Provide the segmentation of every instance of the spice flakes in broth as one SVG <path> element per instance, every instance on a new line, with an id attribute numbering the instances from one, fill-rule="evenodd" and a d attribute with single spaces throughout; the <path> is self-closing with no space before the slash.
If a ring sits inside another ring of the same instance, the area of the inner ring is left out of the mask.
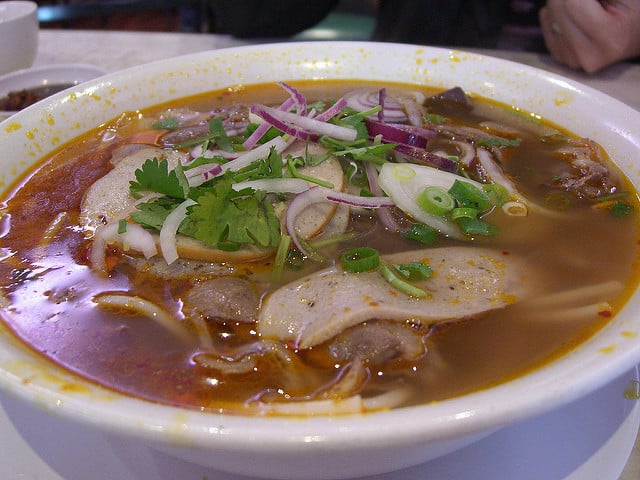
<path id="1" fill-rule="evenodd" d="M 59 149 L 7 194 L 1 248 L 10 253 L 0 264 L 5 322 L 26 343 L 60 365 L 106 387 L 151 401 L 197 408 L 265 414 L 329 414 L 375 410 L 442 400 L 507 381 L 557 358 L 596 333 L 619 310 L 637 283 L 637 206 L 634 190 L 597 143 L 455 88 L 445 91 L 407 85 L 324 81 L 236 88 L 201 95 L 121 117 Z"/>

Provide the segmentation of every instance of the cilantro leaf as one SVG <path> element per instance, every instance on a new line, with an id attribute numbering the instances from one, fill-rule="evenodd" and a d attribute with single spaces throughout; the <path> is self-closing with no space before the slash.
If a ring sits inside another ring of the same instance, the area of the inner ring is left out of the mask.
<path id="1" fill-rule="evenodd" d="M 158 199 L 157 199 L 137 205 L 137 211 L 131 212 L 130 219 L 146 228 L 150 228 L 160 231 L 162 225 L 169 214 L 181 201 L 167 197 L 163 197 Z"/>
<path id="2" fill-rule="evenodd" d="M 148 191 L 160 193 L 173 198 L 182 199 L 186 199 L 189 191 L 189 185 L 183 170 L 180 165 L 170 171 L 168 169 L 168 161 L 165 159 L 159 160 L 155 157 L 145 161 L 140 169 L 136 170 L 135 175 L 137 181 L 130 181 L 130 192 L 134 197 L 139 198 L 141 192 Z"/>
<path id="3" fill-rule="evenodd" d="M 241 244 L 258 245 L 264 247 L 275 247 L 279 244 L 281 235 L 279 221 L 274 212 L 270 202 L 264 192 L 258 192 L 250 196 L 243 196 L 231 188 L 232 182 L 230 176 L 221 178 L 216 184 L 216 188 L 205 192 L 197 199 L 198 203 L 192 207 L 188 220 L 189 224 L 187 228 L 192 232 L 194 237 L 208 246 L 217 246 L 221 244 Z"/>

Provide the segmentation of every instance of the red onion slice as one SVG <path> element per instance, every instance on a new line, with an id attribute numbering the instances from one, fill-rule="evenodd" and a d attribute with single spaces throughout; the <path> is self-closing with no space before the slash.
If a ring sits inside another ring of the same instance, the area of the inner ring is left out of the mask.
<path id="1" fill-rule="evenodd" d="M 290 94 L 290 98 L 294 101 L 294 106 L 298 115 L 306 115 L 307 111 L 307 103 L 306 99 L 302 93 L 294 87 L 284 82 L 276 83 Z"/>
<path id="2" fill-rule="evenodd" d="M 263 135 L 267 132 L 271 125 L 267 123 L 262 123 L 264 124 L 259 125 L 255 131 L 243 142 L 243 146 L 245 150 L 249 150 L 253 148 Z M 294 101 L 292 98 L 288 98 L 287 100 L 280 105 L 279 110 L 285 111 L 289 111 L 294 105 Z"/>
<path id="3" fill-rule="evenodd" d="M 383 141 L 387 143 L 398 143 L 420 148 L 426 148 L 428 139 L 437 136 L 437 133 L 430 130 L 409 125 L 393 123 L 386 123 L 368 119 L 365 122 L 369 135 L 372 138 L 381 135 Z"/>
<path id="4" fill-rule="evenodd" d="M 314 118 L 319 121 L 327 121 L 339 114 L 342 110 L 347 104 L 346 100 L 344 98 L 340 98 L 331 106 L 324 111 L 319 114 Z"/>
<path id="5" fill-rule="evenodd" d="M 332 124 L 292 113 L 283 111 L 262 105 L 254 104 L 251 109 L 253 113 L 261 117 L 267 122 L 286 133 L 305 140 L 317 141 L 319 136 L 326 135 L 341 140 L 351 141 L 355 140 L 357 133 L 355 129 Z"/>
<path id="6" fill-rule="evenodd" d="M 348 106 L 359 112 L 365 111 L 380 105 L 380 91 L 367 88 L 358 88 L 344 94 Z M 384 120 L 392 122 L 402 122 L 408 119 L 400 104 L 385 94 L 382 97 L 384 103 L 383 108 L 383 116 Z"/>
<path id="7" fill-rule="evenodd" d="M 431 166 L 448 172 L 455 172 L 457 169 L 457 162 L 447 157 L 441 156 L 421 148 L 414 147 L 407 145 L 399 144 L 394 149 L 397 153 L 406 158 L 409 162 L 421 165 Z"/>

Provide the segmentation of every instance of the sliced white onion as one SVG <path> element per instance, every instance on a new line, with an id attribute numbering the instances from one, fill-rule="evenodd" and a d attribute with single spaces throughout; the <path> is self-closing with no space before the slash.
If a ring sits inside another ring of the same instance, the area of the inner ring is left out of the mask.
<path id="1" fill-rule="evenodd" d="M 378 172 L 375 166 L 372 162 L 365 162 L 365 169 L 370 190 L 375 196 L 382 196 L 384 193 L 378 182 Z M 396 232 L 400 231 L 400 226 L 388 208 L 381 208 L 376 210 L 376 214 L 385 227 L 392 232 Z"/>
<path id="2" fill-rule="evenodd" d="M 159 236 L 160 244 L 160 249 L 167 264 L 169 265 L 178 259 L 178 255 L 176 241 L 177 232 L 180 225 L 187 215 L 187 208 L 198 203 L 191 199 L 187 199 L 177 206 L 166 218 L 161 228 Z"/>
<path id="3" fill-rule="evenodd" d="M 290 144 L 293 140 L 289 141 L 285 141 L 283 137 L 279 136 L 253 149 L 222 165 L 214 164 L 201 165 L 185 172 L 191 187 L 195 187 L 223 173 L 228 170 L 236 171 L 247 166 L 256 161 L 268 156 L 272 146 L 278 153 L 282 153 Z"/>
<path id="4" fill-rule="evenodd" d="M 153 235 L 139 225 L 131 223 L 127 223 L 126 231 L 122 233 L 118 233 L 119 227 L 119 221 L 114 221 L 96 229 L 89 256 L 91 263 L 97 270 L 106 271 L 105 256 L 105 250 L 107 245 L 118 242 L 122 245 L 123 250 L 135 250 L 141 252 L 147 259 L 152 257 L 157 254 L 157 249 Z"/>
<path id="5" fill-rule="evenodd" d="M 243 144 L 243 147 L 247 150 L 252 149 L 262 136 L 267 132 L 271 125 L 265 122 L 260 124 L 254 132 L 247 138 Z M 285 111 L 289 111 L 294 105 L 294 101 L 292 98 L 288 98 L 284 103 L 280 105 L 279 110 Z M 258 118 L 261 123 L 264 120 L 253 113 L 250 113 L 250 117 L 254 117 Z"/>
<path id="6" fill-rule="evenodd" d="M 230 152 L 223 150 L 218 149 L 214 150 L 209 149 L 205 150 L 203 149 L 202 145 L 198 145 L 190 151 L 190 158 L 209 158 L 220 157 L 224 158 L 228 160 L 236 158 L 239 154 L 236 152 Z"/>
<path id="7" fill-rule="evenodd" d="M 256 161 L 268 156 L 272 147 L 279 153 L 282 153 L 293 141 L 285 140 L 282 136 L 278 136 L 267 142 L 239 156 L 235 159 L 221 166 L 223 172 L 228 171 L 226 170 L 236 171 L 247 166 Z"/>
<path id="8" fill-rule="evenodd" d="M 448 190 L 456 180 L 470 183 L 482 189 L 482 184 L 469 179 L 431 167 L 406 163 L 402 164 L 386 163 L 382 167 L 378 178 L 378 182 L 383 191 L 394 201 L 399 208 L 416 220 L 434 228 L 444 235 L 452 238 L 465 239 L 464 235 L 455 223 L 444 217 L 428 213 L 419 207 L 416 201 L 417 197 L 426 186 L 437 186 Z"/>

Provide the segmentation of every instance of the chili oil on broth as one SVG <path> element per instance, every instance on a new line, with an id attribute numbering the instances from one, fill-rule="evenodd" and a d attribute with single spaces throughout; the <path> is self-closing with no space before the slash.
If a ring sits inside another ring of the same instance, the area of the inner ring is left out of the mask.
<path id="1" fill-rule="evenodd" d="M 314 391 L 336 381 L 338 367 L 324 344 L 305 351 L 288 350 L 295 360 L 287 364 L 272 357 L 261 359 L 250 372 L 223 377 L 200 367 L 193 361 L 200 348 L 196 341 L 178 341 L 175 336 L 147 318 L 98 308 L 92 299 L 101 292 L 125 292 L 147 299 L 182 319 L 182 296 L 194 279 L 163 279 L 121 264 L 108 279 L 94 273 L 87 263 L 88 242 L 77 221 L 83 192 L 109 170 L 108 161 L 118 141 L 104 142 L 104 138 L 126 137 L 149 127 L 166 108 L 189 108 L 200 112 L 239 103 L 277 104 L 287 97 L 276 85 L 260 85 L 209 93 L 140 112 L 130 112 L 66 145 L 40 164 L 7 195 L 1 246 L 8 255 L 0 264 L 3 294 L 7 299 L 2 318 L 20 338 L 38 352 L 74 372 L 109 388 L 152 401 L 198 408 L 242 411 L 243 403 L 260 398 L 280 401 L 310 397 Z M 575 202 L 567 213 L 547 217 L 531 210 L 528 216 L 515 220 L 497 211 L 491 216 L 502 232 L 496 237 L 468 242 L 440 239 L 436 245 L 488 246 L 525 257 L 541 267 L 551 291 L 563 291 L 615 278 L 626 285 L 622 294 L 610 299 L 611 310 L 588 318 L 572 318 L 568 313 L 554 319 L 535 314 L 535 301 L 527 311 L 511 306 L 480 317 L 424 329 L 427 353 L 414 362 L 393 362 L 388 368 L 370 369 L 365 396 L 410 384 L 413 394 L 407 404 L 417 404 L 448 398 L 497 384 L 534 369 L 583 342 L 609 321 L 609 313 L 619 310 L 637 284 L 637 221 L 616 218 Z M 521 148 L 504 159 L 505 169 L 518 178 L 520 187 L 533 202 L 543 204 L 550 189 L 540 184 L 546 170 L 553 169 L 552 147 L 524 134 Z M 386 253 L 420 248 L 415 243 L 388 232 L 367 214 L 353 214 L 353 229 L 363 233 L 340 248 L 366 244 Z M 209 325 L 213 343 L 231 348 L 260 340 L 254 325 L 230 322 Z M 308 82 L 295 85 L 311 99 L 331 99 L 361 84 L 354 82 Z M 247 279 L 265 280 L 270 261 L 235 266 L 235 275 Z M 416 86 L 391 85 L 398 90 Z M 285 281 L 297 275 L 287 271 Z M 424 88 L 427 96 L 437 91 Z M 633 187 L 624 179 L 626 189 Z"/>

